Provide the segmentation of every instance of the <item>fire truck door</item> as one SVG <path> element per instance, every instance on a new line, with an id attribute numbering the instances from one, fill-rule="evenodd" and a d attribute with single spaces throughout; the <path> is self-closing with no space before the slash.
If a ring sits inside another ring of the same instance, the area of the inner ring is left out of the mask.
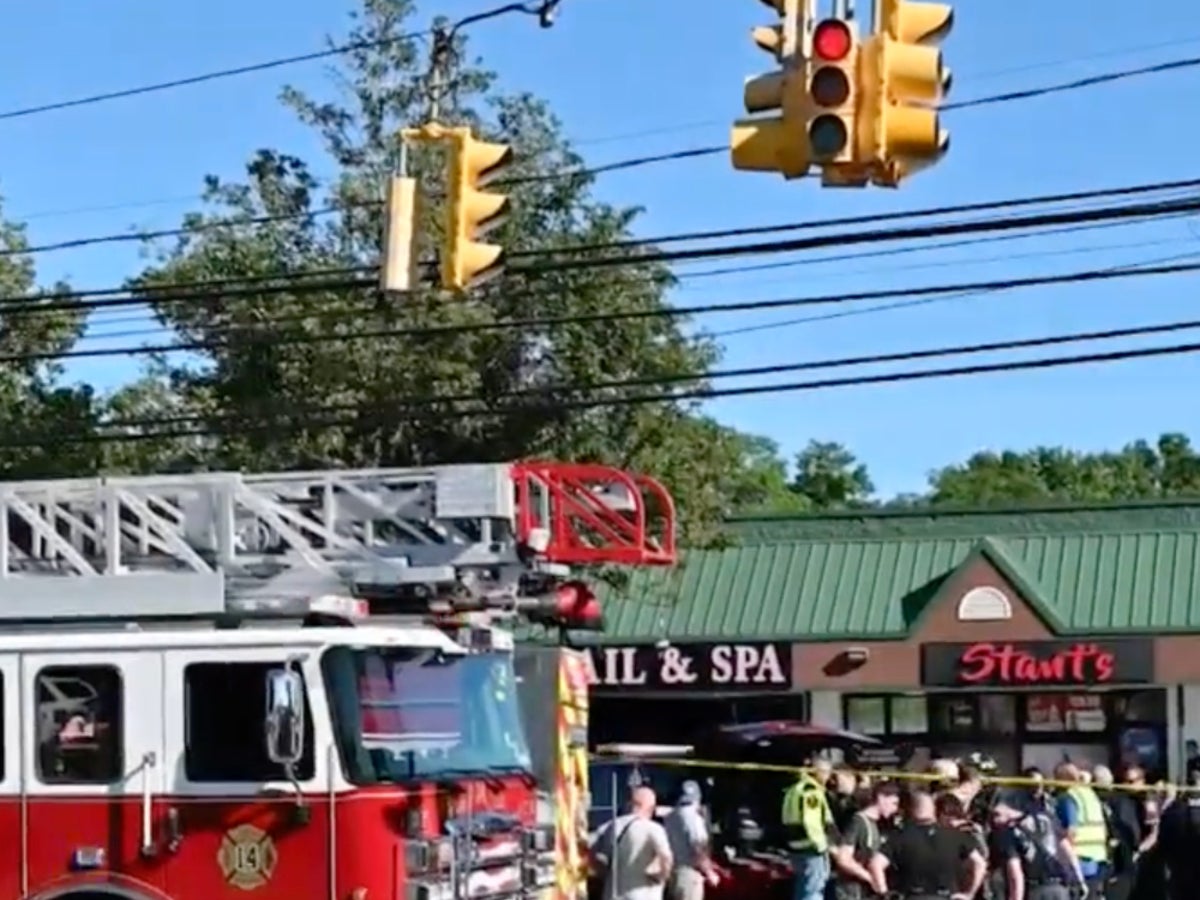
<path id="1" fill-rule="evenodd" d="M 167 814 L 178 840 L 167 865 L 167 893 L 177 900 L 231 900 L 252 894 L 255 900 L 287 900 L 330 895 L 331 860 L 330 832 L 330 725 L 321 701 L 319 658 L 311 649 L 283 644 L 261 647 L 220 647 L 173 650 L 165 663 L 167 755 L 177 761 Z M 304 693 L 293 700 L 302 711 L 300 758 L 290 774 L 267 753 L 266 713 L 280 670 L 299 671 Z"/>
<path id="2" fill-rule="evenodd" d="M 51 882 L 72 883 L 110 871 L 154 887 L 162 887 L 162 796 L 165 786 L 163 711 L 163 654 L 159 651 L 70 651 L 22 654 L 19 658 L 21 753 L 21 784 L 24 798 L 20 896 L 39 893 Z"/>

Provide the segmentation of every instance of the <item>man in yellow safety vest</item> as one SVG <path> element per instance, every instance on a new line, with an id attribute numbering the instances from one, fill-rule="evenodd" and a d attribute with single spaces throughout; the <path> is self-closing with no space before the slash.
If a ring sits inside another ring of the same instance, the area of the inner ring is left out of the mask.
<path id="1" fill-rule="evenodd" d="M 1070 784 L 1058 796 L 1057 815 L 1078 865 L 1076 875 L 1086 890 L 1086 896 L 1098 900 L 1104 896 L 1109 860 L 1109 832 L 1102 803 L 1090 785 L 1084 782 L 1079 769 L 1071 763 L 1064 763 L 1056 768 L 1056 780 Z"/>
<path id="2" fill-rule="evenodd" d="M 826 792 L 826 785 L 832 770 L 830 762 L 822 757 L 813 763 L 811 769 L 800 773 L 799 779 L 784 792 L 781 820 L 791 852 L 795 875 L 794 900 L 822 900 L 831 871 L 829 858 L 830 836 L 834 821 Z"/>

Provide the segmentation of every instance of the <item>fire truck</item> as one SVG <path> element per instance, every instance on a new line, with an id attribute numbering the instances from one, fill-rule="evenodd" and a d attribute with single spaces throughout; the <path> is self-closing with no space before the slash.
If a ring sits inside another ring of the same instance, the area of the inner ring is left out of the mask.
<path id="1" fill-rule="evenodd" d="M 571 821 L 555 822 L 555 800 L 539 787 L 520 708 L 512 629 L 531 622 L 562 630 L 597 619 L 598 600 L 573 571 L 583 565 L 670 565 L 675 559 L 673 503 L 654 480 L 598 465 L 524 462 L 406 469 L 263 474 L 223 473 L 0 483 L 0 897 L 22 900 L 309 900 L 564 900 L 569 881 L 556 865 Z"/>

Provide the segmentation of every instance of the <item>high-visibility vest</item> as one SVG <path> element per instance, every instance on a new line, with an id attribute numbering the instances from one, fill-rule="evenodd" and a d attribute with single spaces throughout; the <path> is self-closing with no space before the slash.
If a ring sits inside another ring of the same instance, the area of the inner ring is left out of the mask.
<path id="1" fill-rule="evenodd" d="M 803 835 L 794 837 L 788 844 L 791 849 L 798 852 L 825 853 L 828 849 L 828 828 L 833 822 L 832 812 L 829 805 L 824 786 L 810 775 L 802 774 L 797 782 L 790 786 L 784 794 L 781 819 L 784 828 L 802 830 Z"/>
<path id="2" fill-rule="evenodd" d="M 1082 860 L 1104 862 L 1108 861 L 1108 830 L 1101 801 L 1093 789 L 1086 785 L 1075 785 L 1066 792 L 1066 796 L 1073 802 L 1077 810 L 1078 820 L 1073 829 L 1073 845 L 1077 856 Z"/>

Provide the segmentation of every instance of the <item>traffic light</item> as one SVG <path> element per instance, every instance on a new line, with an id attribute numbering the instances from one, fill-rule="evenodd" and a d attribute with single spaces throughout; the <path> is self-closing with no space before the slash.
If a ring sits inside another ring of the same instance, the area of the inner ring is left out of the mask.
<path id="1" fill-rule="evenodd" d="M 799 53 L 807 0 L 761 0 L 764 4 L 774 9 L 781 20 L 775 25 L 752 29 L 752 39 L 759 48 L 770 53 L 780 63 L 780 68 L 745 81 L 743 101 L 745 111 L 755 117 L 736 120 L 732 126 L 730 143 L 732 165 L 736 170 L 778 172 L 787 178 L 798 178 L 808 173 L 810 163 L 807 146 L 802 138 L 804 105 L 798 93 L 802 88 L 802 60 Z"/>
<path id="2" fill-rule="evenodd" d="M 814 27 L 811 38 L 811 53 L 808 68 L 808 111 L 806 132 L 811 160 L 822 168 L 823 183 L 833 186 L 864 185 L 868 182 L 868 172 L 859 165 L 858 111 L 859 43 L 856 24 L 851 21 L 832 18 L 820 22 Z"/>
<path id="3" fill-rule="evenodd" d="M 444 136 L 449 141 L 447 183 L 447 220 L 441 263 L 441 283 L 445 289 L 464 290 L 477 286 L 503 271 L 505 252 L 502 246 L 479 241 L 485 234 L 502 224 L 511 209 L 508 195 L 483 191 L 512 162 L 513 152 L 511 146 L 475 140 L 468 127 L 445 130 Z"/>
<path id="4" fill-rule="evenodd" d="M 380 289 L 386 292 L 406 292 L 416 287 L 418 253 L 417 240 L 418 234 L 417 219 L 418 201 L 417 180 L 412 178 L 393 176 L 388 183 L 385 204 L 383 251 L 380 269 Z"/>
<path id="5" fill-rule="evenodd" d="M 878 0 L 877 32 L 862 50 L 863 113 L 867 120 L 865 131 L 872 155 L 876 161 L 874 179 L 877 184 L 895 187 L 905 177 L 938 161 L 949 149 L 949 134 L 941 128 L 936 104 L 948 94 L 951 81 L 950 71 L 944 66 L 941 50 L 935 45 L 948 35 L 953 25 L 953 11 L 950 5 L 902 0 Z"/>

